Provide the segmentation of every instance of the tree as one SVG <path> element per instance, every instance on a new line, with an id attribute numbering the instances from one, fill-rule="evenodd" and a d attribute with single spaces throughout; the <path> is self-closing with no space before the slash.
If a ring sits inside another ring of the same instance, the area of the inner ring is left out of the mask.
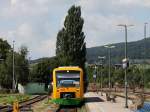
<path id="1" fill-rule="evenodd" d="M 68 65 L 79 66 L 84 69 L 84 65 L 86 60 L 86 45 L 84 41 L 85 37 L 83 32 L 82 31 L 84 21 L 82 17 L 81 19 L 81 11 L 80 7 L 78 7 L 72 6 L 69 10 L 64 22 L 64 27 L 58 32 L 56 46 L 56 55 L 59 61 L 61 67 L 61 65 L 63 65 L 67 66 Z"/>
<path id="2" fill-rule="evenodd" d="M 3 61 L 1 65 L 0 63 L 0 86 L 4 88 L 10 89 L 12 86 L 11 87 L 12 83 L 12 76 L 11 75 L 13 74 L 9 74 L 9 72 L 7 70 L 7 64 L 4 62 Z"/>
<path id="3" fill-rule="evenodd" d="M 15 69 L 16 73 L 15 71 L 16 79 L 16 83 L 19 82 L 17 83 L 26 84 L 28 82 L 29 72 L 29 63 L 27 58 L 28 52 L 28 50 L 26 46 L 21 46 L 19 51 L 20 52 L 16 53 L 15 60 Z"/>
<path id="4" fill-rule="evenodd" d="M 112 73 L 113 77 L 112 75 L 112 79 L 113 85 L 118 84 L 118 86 L 122 86 L 123 88 L 124 84 L 124 70 L 121 68 L 116 68 Z"/>
<path id="5" fill-rule="evenodd" d="M 10 53 L 11 49 L 11 47 L 7 41 L 0 38 L 0 59 L 4 59 L 2 60 L 0 60 L 0 86 L 7 88 L 8 88 L 12 85 L 11 81 L 12 83 L 11 79 L 12 81 L 12 77 L 10 77 L 10 73 L 9 75 L 7 68 L 6 70 L 7 67 L 6 60 Z"/>
<path id="6" fill-rule="evenodd" d="M 149 72 L 150 74 L 150 68 L 147 69 L 146 68 L 144 72 L 143 70 L 144 74 L 144 81 L 145 85 L 144 86 L 148 88 L 150 88 L 150 77 Z"/>
<path id="7" fill-rule="evenodd" d="M 131 89 L 132 87 L 133 91 L 134 92 L 135 92 L 135 88 L 137 87 L 141 88 L 143 84 L 142 85 L 143 81 L 143 70 L 139 68 L 135 65 L 131 65 L 133 66 L 129 67 L 127 76 L 129 85 Z"/>
<path id="8" fill-rule="evenodd" d="M 0 38 L 0 59 L 6 59 L 6 56 L 9 51 L 10 51 L 11 47 L 6 40 L 4 40 Z"/>
<path id="9" fill-rule="evenodd" d="M 87 85 L 85 69 L 86 53 L 86 43 L 84 42 L 85 36 L 83 31 L 82 30 L 84 22 L 83 18 L 81 16 L 81 9 L 78 5 L 77 7 L 73 5 L 68 11 L 68 15 L 66 17 L 64 23 L 64 27 L 58 32 L 56 46 L 56 55 L 58 59 L 60 67 L 61 66 L 70 66 L 70 65 L 74 66 L 78 66 L 82 68 L 84 72 L 84 76 L 85 82 L 84 80 L 85 85 L 84 87 L 88 86 Z M 87 88 L 83 89 L 86 90 L 86 89 Z"/>
<path id="10" fill-rule="evenodd" d="M 56 58 L 57 57 L 52 57 L 54 58 L 46 59 L 42 59 L 41 62 L 40 62 L 37 64 L 33 65 L 31 70 L 30 77 L 30 81 L 35 82 L 41 83 L 45 83 L 45 87 L 46 89 L 48 85 L 52 80 L 52 73 L 54 68 L 58 67 L 58 62 Z"/>
<path id="11" fill-rule="evenodd" d="M 16 86 L 18 83 L 25 84 L 28 82 L 28 77 L 29 71 L 27 56 L 27 48 L 25 47 L 21 47 L 19 52 L 18 53 L 16 52 L 14 53 L 15 59 L 15 78 Z M 13 66 L 12 61 L 13 63 L 12 59 L 12 55 L 13 53 L 10 49 L 9 51 L 6 55 L 6 59 L 0 64 L 0 85 L 4 88 L 6 88 L 11 89 L 12 87 L 12 72 Z"/>

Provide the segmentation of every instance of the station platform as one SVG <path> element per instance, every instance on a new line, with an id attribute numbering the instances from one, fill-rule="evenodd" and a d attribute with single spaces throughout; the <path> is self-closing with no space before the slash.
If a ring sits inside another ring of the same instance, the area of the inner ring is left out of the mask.
<path id="1" fill-rule="evenodd" d="M 106 95 L 105 97 L 104 93 L 102 97 L 100 91 L 99 93 L 93 92 L 88 92 L 84 94 L 86 101 L 85 105 L 87 112 L 134 112 L 132 111 L 131 110 L 124 107 L 125 103 L 125 99 L 123 98 L 118 97 L 116 98 L 116 102 L 114 103 L 110 101 L 106 101 Z M 129 106 L 131 103 L 131 101 L 128 101 Z"/>

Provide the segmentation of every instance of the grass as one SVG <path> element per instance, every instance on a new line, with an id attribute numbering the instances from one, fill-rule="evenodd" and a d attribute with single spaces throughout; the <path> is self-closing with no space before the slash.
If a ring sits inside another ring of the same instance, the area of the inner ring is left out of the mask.
<path id="1" fill-rule="evenodd" d="M 63 105 L 74 105 L 78 106 L 82 105 L 83 101 L 84 100 L 78 99 L 53 99 L 50 101 L 56 104 Z"/>
<path id="2" fill-rule="evenodd" d="M 5 95 L 0 95 L 0 105 L 12 105 L 14 101 L 16 101 L 20 102 L 31 98 L 31 96 L 30 95 L 26 95 L 14 94 L 9 94 Z"/>

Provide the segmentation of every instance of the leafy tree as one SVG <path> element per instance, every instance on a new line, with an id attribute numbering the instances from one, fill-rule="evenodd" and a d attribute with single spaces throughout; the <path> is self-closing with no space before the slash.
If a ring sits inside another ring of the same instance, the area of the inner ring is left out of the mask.
<path id="1" fill-rule="evenodd" d="M 150 67 L 149 69 L 145 69 L 144 75 L 144 79 L 145 87 L 150 88 L 150 77 L 149 72 L 150 74 Z"/>
<path id="2" fill-rule="evenodd" d="M 6 59 L 6 56 L 9 51 L 10 51 L 11 47 L 6 40 L 4 40 L 0 38 L 0 59 Z"/>
<path id="3" fill-rule="evenodd" d="M 47 88 L 47 86 L 52 80 L 52 73 L 54 68 L 58 67 L 58 62 L 55 56 L 54 58 L 46 59 L 41 60 L 41 62 L 32 66 L 32 67 L 30 75 L 30 81 L 35 82 L 41 83 L 45 83 L 45 88 Z"/>
<path id="4" fill-rule="evenodd" d="M 25 84 L 28 82 L 28 77 L 29 71 L 28 67 L 27 52 L 27 48 L 25 47 L 21 47 L 19 52 L 17 53 L 18 52 L 13 53 L 15 54 L 15 78 L 16 86 L 18 83 Z M 12 69 L 13 66 L 12 61 L 13 63 L 12 58 L 12 51 L 9 51 L 6 55 L 6 59 L 4 60 L 0 66 L 0 85 L 5 88 L 9 88 L 8 89 L 12 88 L 12 71 L 13 67 Z"/>
<path id="5" fill-rule="evenodd" d="M 27 57 L 28 51 L 26 46 L 21 46 L 21 49 L 20 47 L 19 53 L 16 53 L 15 60 L 15 68 L 16 74 L 15 72 L 16 78 L 16 82 L 23 84 L 25 84 L 29 81 L 28 80 L 29 75 L 28 77 L 29 73 L 29 65 Z"/>
<path id="6" fill-rule="evenodd" d="M 113 74 L 112 79 L 113 85 L 116 84 L 118 84 L 119 87 L 119 85 L 122 86 L 124 85 L 124 70 L 122 68 L 118 68 L 116 69 L 111 73 Z"/>
<path id="7" fill-rule="evenodd" d="M 7 64 L 4 62 L 3 61 L 1 65 L 0 63 L 0 86 L 5 87 L 3 88 L 8 88 L 8 89 L 12 87 L 11 84 L 12 86 L 12 74 L 9 74 L 9 73 L 6 68 L 7 68 Z"/>
<path id="8" fill-rule="evenodd" d="M 7 41 L 0 38 L 0 59 L 4 59 L 2 60 L 0 60 L 0 85 L 3 87 L 9 88 L 12 84 L 11 81 L 12 83 L 12 78 L 8 72 L 7 67 L 6 61 L 8 56 L 10 55 L 11 47 Z"/>
<path id="9" fill-rule="evenodd" d="M 70 65 L 79 66 L 83 68 L 86 60 L 86 45 L 84 41 L 85 37 L 83 31 L 82 33 L 82 29 L 84 21 L 81 17 L 81 11 L 80 7 L 78 7 L 72 6 L 69 10 L 64 22 L 64 27 L 59 31 L 57 36 L 56 51 L 56 55 L 59 61 L 60 65 Z"/>

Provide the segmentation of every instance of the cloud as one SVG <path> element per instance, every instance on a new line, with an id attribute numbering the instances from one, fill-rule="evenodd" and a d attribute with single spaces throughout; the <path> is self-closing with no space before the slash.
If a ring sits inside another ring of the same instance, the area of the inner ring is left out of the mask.
<path id="1" fill-rule="evenodd" d="M 48 13 L 48 6 L 45 4 L 40 4 L 37 2 L 36 1 L 36 0 L 11 0 L 9 1 L 11 2 L 7 3 L 7 7 L 3 7 L 1 12 L 1 16 L 7 18 L 14 18 L 22 16 L 22 17 L 29 16 L 35 16 L 43 14 Z M 37 0 L 38 1 L 40 0 Z"/>
<path id="2" fill-rule="evenodd" d="M 137 6 L 135 7 L 140 6 L 149 7 L 150 9 L 150 1 L 148 0 L 116 0 L 116 2 L 115 3 L 119 5 L 131 6 L 129 7 L 133 6 Z"/>
<path id="3" fill-rule="evenodd" d="M 45 54 L 40 56 L 46 56 L 44 55 L 51 57 L 49 56 L 54 56 L 55 54 L 55 53 L 56 39 L 47 39 L 49 40 L 45 40 L 40 43 L 41 46 L 40 47 L 37 51 L 36 49 L 36 52 L 40 52 L 41 54 Z"/>
<path id="4" fill-rule="evenodd" d="M 23 45 L 27 46 L 30 50 L 31 49 L 35 46 L 36 38 L 36 36 L 37 34 L 35 30 L 31 25 L 27 23 L 24 23 L 20 25 L 15 29 L 6 31 L 1 33 L 1 35 L 3 38 L 4 39 L 8 40 L 8 42 L 12 45 L 13 40 L 15 40 L 15 49 L 16 51 L 20 49 L 18 48 Z"/>
<path id="5" fill-rule="evenodd" d="M 135 24 L 133 23 L 137 24 L 136 21 L 135 21 L 131 18 L 129 18 L 125 16 L 118 16 L 114 15 L 106 16 L 94 14 L 94 15 L 91 16 L 87 18 L 87 16 L 84 17 L 88 19 L 85 20 L 85 24 L 84 31 L 86 32 L 86 36 L 87 46 L 90 47 L 102 45 L 112 43 L 119 42 L 125 40 L 122 38 L 118 38 L 121 36 L 117 35 L 117 30 L 119 35 L 119 31 L 118 31 L 119 27 L 117 25 L 121 23 L 126 24 L 132 24 L 130 23 Z M 107 32 L 109 33 L 106 33 Z"/>
<path id="6" fill-rule="evenodd" d="M 70 1 L 66 0 L 60 0 L 62 1 L 58 0 L 9 0 L 9 2 L 5 2 L 5 7 L 2 7 L 0 12 L 0 16 L 2 17 L 9 18 L 26 17 L 26 16 L 31 17 L 29 16 L 33 17 L 36 16 L 49 14 L 52 13 L 59 13 L 60 9 L 62 12 L 66 7 L 69 8 L 69 6 L 75 2 L 75 0 Z M 61 9 L 64 8 L 63 10 Z"/>
<path id="7" fill-rule="evenodd" d="M 124 41 L 124 29 L 115 25 L 120 24 L 134 24 L 135 26 L 128 31 L 128 39 L 129 41 L 133 40 L 137 40 L 143 38 L 143 23 L 149 19 L 149 15 L 150 1 L 148 0 L 0 0 L 0 35 L 11 43 L 12 43 L 12 39 L 16 41 L 16 49 L 22 45 L 27 45 L 31 53 L 30 54 L 33 59 L 46 56 L 51 56 L 55 55 L 55 47 L 57 32 L 63 27 L 63 23 L 66 15 L 67 15 L 67 11 L 73 4 L 80 5 L 82 10 L 82 16 L 84 19 L 84 26 L 83 31 L 85 32 L 86 38 L 87 47 L 98 46 L 111 43 L 120 42 Z M 147 31 L 149 35 L 149 30 L 147 30 Z"/>
<path id="8" fill-rule="evenodd" d="M 36 35 L 36 33 L 30 24 L 26 23 L 24 23 L 19 26 L 14 30 L 8 31 L 7 33 L 8 35 L 7 36 L 9 39 L 16 40 L 21 44 L 25 44 L 29 42 L 30 42 L 31 39 L 35 39 L 36 37 L 35 33 Z"/>
<path id="9" fill-rule="evenodd" d="M 42 25 L 41 26 L 43 30 L 41 33 L 41 28 L 36 27 L 36 24 L 35 26 L 31 24 L 25 23 L 24 23 L 20 25 L 14 30 L 12 30 L 6 33 L 3 34 L 7 34 L 3 37 L 8 37 L 5 39 L 9 40 L 10 44 L 14 39 L 15 41 L 15 47 L 17 51 L 18 49 L 21 45 L 23 45 L 27 46 L 30 52 L 31 57 L 33 58 L 37 58 L 47 56 L 54 56 L 55 54 L 54 49 L 50 49 L 52 48 L 56 48 L 55 47 L 56 38 L 55 40 L 56 35 L 50 31 L 53 31 L 50 29 L 52 29 L 48 23 L 46 23 Z M 45 34 L 40 34 L 43 33 Z"/>
<path id="10" fill-rule="evenodd" d="M 11 5 L 13 5 L 17 4 L 18 0 L 11 0 Z"/>
<path id="11" fill-rule="evenodd" d="M 135 25 L 134 27 L 130 28 L 129 29 L 129 36 L 128 41 L 132 41 L 137 40 L 143 38 L 143 26 L 144 20 L 148 20 L 149 18 L 150 17 L 145 14 L 149 14 L 145 11 L 147 11 L 148 5 L 150 2 L 149 0 L 104 0 L 106 1 L 98 0 L 82 0 L 77 3 L 77 4 L 81 5 L 82 11 L 82 15 L 85 21 L 84 28 L 86 35 L 87 46 L 90 47 L 94 46 L 98 46 L 111 43 L 120 42 L 124 41 L 124 38 L 119 38 L 124 36 L 123 28 L 118 27 L 117 25 L 120 24 L 131 24 Z"/>

